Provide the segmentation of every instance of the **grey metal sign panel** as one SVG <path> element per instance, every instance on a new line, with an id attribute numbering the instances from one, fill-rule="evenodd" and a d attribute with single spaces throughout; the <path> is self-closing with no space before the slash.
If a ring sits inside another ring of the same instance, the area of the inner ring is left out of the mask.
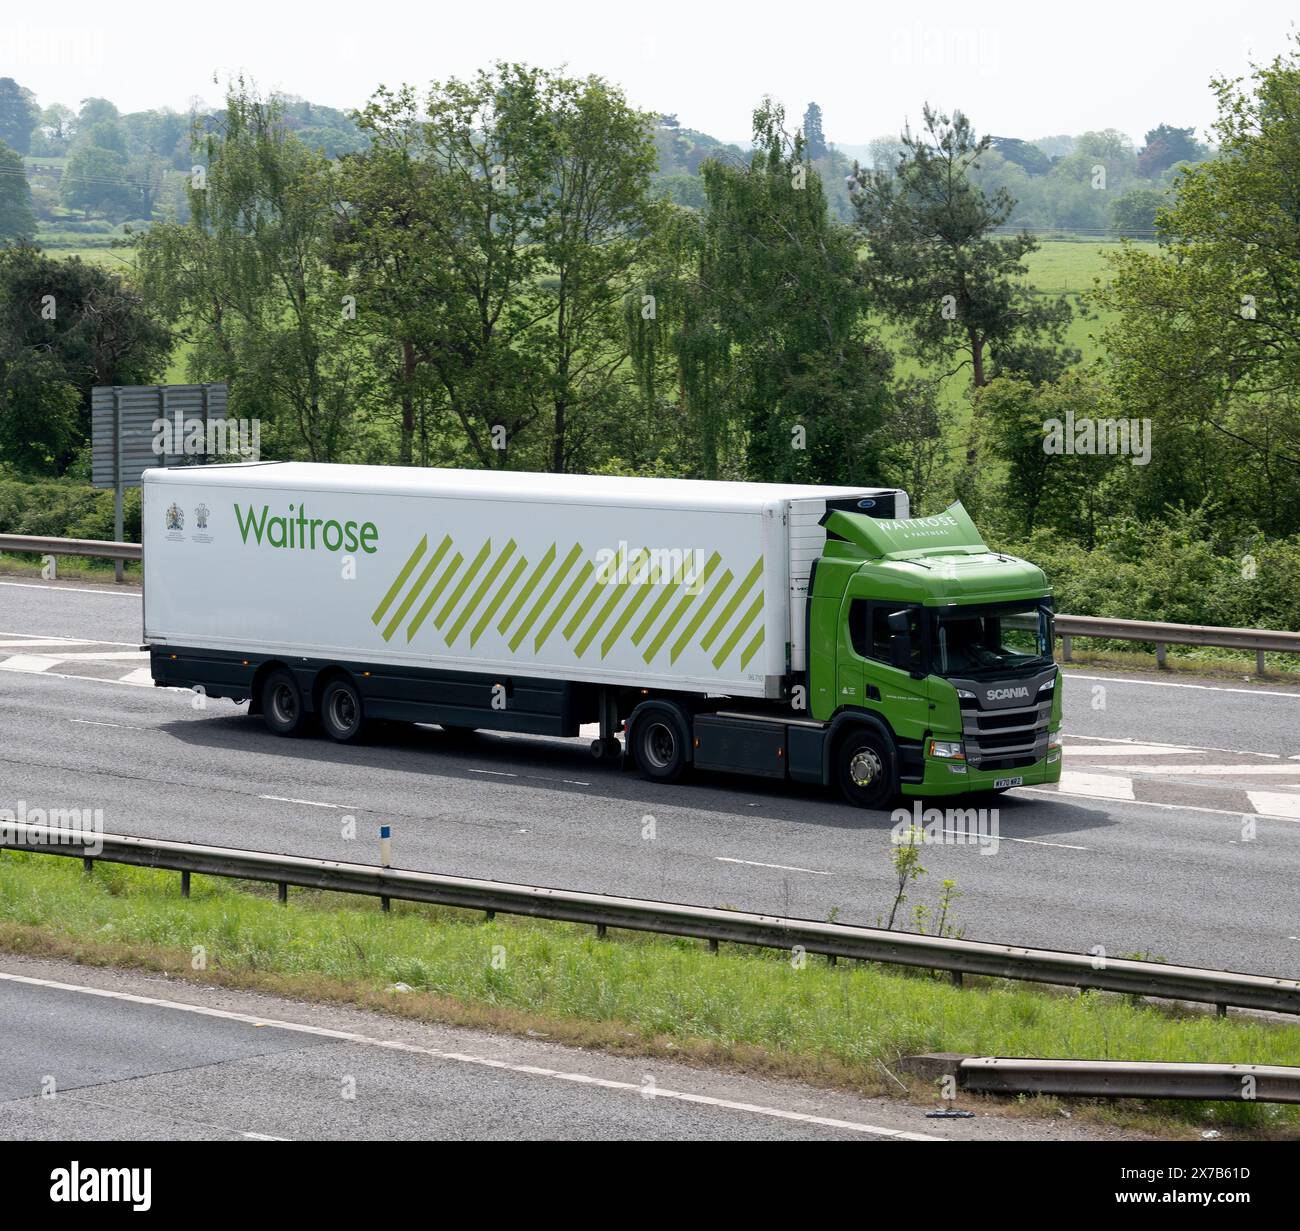
<path id="1" fill-rule="evenodd" d="M 228 391 L 225 383 L 203 384 L 138 386 L 96 386 L 92 391 L 92 482 L 95 487 L 113 489 L 120 482 L 122 487 L 138 486 L 143 469 L 159 466 L 189 464 L 206 460 L 205 455 L 184 454 L 185 433 L 192 431 L 192 426 L 226 419 Z M 154 429 L 158 420 L 166 420 L 166 431 Z"/>

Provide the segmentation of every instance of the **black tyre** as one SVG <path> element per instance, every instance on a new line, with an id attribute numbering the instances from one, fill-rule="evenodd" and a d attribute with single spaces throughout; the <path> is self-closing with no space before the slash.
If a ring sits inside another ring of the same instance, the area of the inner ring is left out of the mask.
<path id="1" fill-rule="evenodd" d="M 280 736 L 294 736 L 303 733 L 306 727 L 306 718 L 301 690 L 294 675 L 286 669 L 280 668 L 271 672 L 264 681 L 261 696 L 263 718 L 269 730 Z"/>
<path id="2" fill-rule="evenodd" d="M 841 740 L 836 751 L 836 775 L 841 791 L 847 800 L 857 806 L 870 809 L 885 809 L 898 793 L 896 761 L 891 746 L 886 737 L 870 729 L 850 732 Z"/>
<path id="3" fill-rule="evenodd" d="M 355 685 L 350 679 L 339 677 L 328 682 L 321 695 L 320 719 L 322 727 L 330 738 L 341 743 L 349 743 L 360 739 L 365 727 L 365 718 L 363 701 Z"/>
<path id="4" fill-rule="evenodd" d="M 680 716 L 669 708 L 656 706 L 644 710 L 637 718 L 633 732 L 632 742 L 636 763 L 643 776 L 653 781 L 674 782 L 683 776 L 688 766 L 688 733 Z"/>

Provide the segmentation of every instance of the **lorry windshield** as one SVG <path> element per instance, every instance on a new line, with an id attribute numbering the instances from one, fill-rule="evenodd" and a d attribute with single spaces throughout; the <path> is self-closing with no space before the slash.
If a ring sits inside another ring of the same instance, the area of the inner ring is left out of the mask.
<path id="1" fill-rule="evenodd" d="M 961 677 L 1040 671 L 1052 663 L 1053 617 L 1050 599 L 1002 604 L 945 608 L 934 612 L 933 638 L 935 672 L 940 675 Z"/>

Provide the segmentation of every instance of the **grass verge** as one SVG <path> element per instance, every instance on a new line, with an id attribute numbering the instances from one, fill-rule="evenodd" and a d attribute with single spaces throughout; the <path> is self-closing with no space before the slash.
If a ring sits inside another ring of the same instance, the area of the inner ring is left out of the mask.
<path id="1" fill-rule="evenodd" d="M 99 582 L 114 582 L 114 561 L 95 558 L 82 558 L 58 556 L 56 566 L 57 580 L 89 580 Z M 16 553 L 0 552 L 0 575 L 27 577 L 41 577 L 43 567 L 38 558 L 28 553 Z M 126 583 L 139 585 L 141 580 L 141 563 L 133 561 L 124 562 Z"/>
<path id="2" fill-rule="evenodd" d="M 1184 1014 L 1097 992 L 1078 995 L 990 979 L 959 989 L 928 973 L 810 958 L 797 970 L 787 954 L 728 947 L 712 956 L 702 942 L 625 933 L 598 941 L 589 927 L 505 917 L 488 922 L 478 913 L 398 902 L 387 915 L 370 899 L 295 891 L 287 908 L 274 902 L 273 889 L 195 876 L 189 901 L 180 897 L 179 875 L 101 863 L 89 877 L 73 859 L 0 851 L 0 949 L 161 971 L 196 980 L 375 1008 L 428 1020 L 548 1037 L 557 1042 L 736 1068 L 868 1093 L 937 1099 L 933 1089 L 898 1072 L 899 1059 L 926 1051 L 952 1051 L 986 1055 L 1300 1064 L 1300 1028 L 1256 1018 Z M 1092 1105 L 1091 1114 L 1114 1123 L 1168 1130 L 1209 1124 L 1258 1136 L 1300 1136 L 1300 1108 L 1264 1104 L 1169 1103 Z"/>

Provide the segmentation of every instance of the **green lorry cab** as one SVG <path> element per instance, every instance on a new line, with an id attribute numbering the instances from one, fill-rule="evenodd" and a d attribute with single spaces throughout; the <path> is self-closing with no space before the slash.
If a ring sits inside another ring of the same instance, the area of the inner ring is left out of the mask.
<path id="1" fill-rule="evenodd" d="M 827 543 L 810 579 L 808 710 L 813 721 L 848 729 L 834 741 L 831 768 L 842 791 L 853 803 L 881 807 L 894 795 L 945 795 L 1056 782 L 1060 779 L 1060 674 L 1053 662 L 1053 604 L 1044 572 L 1028 562 L 990 551 L 960 504 L 935 517 L 891 521 L 838 510 L 826 515 Z"/>

